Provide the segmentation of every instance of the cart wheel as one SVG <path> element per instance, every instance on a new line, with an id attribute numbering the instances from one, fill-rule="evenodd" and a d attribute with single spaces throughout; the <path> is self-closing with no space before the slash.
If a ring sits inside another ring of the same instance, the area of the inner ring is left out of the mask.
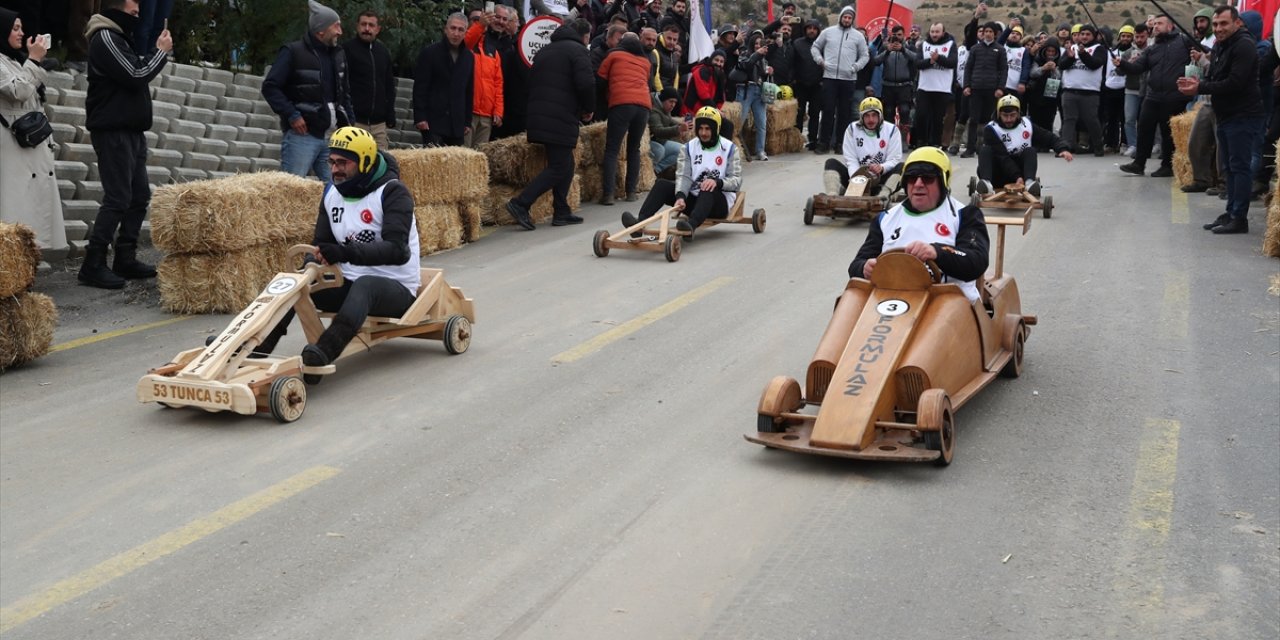
<path id="1" fill-rule="evenodd" d="M 968 183 L 968 195 L 972 196 L 976 193 L 977 189 L 977 184 L 978 178 L 975 176 L 971 176 Z"/>
<path id="2" fill-rule="evenodd" d="M 777 433 L 786 432 L 787 424 L 775 418 L 771 414 L 779 414 L 798 410 L 804 406 L 799 383 L 794 378 L 787 376 L 775 376 L 768 384 L 763 391 L 758 407 L 758 431 L 765 433 Z"/>
<path id="3" fill-rule="evenodd" d="M 938 451 L 942 454 L 934 463 L 940 466 L 950 465 L 954 450 L 954 418 L 949 398 L 943 389 L 928 389 L 920 395 L 917 410 L 917 425 L 938 429 L 922 432 L 925 447 L 930 450 Z"/>
<path id="4" fill-rule="evenodd" d="M 306 403 L 306 387 L 302 380 L 295 376 L 279 377 L 272 382 L 269 391 L 268 403 L 272 416 L 281 423 L 292 423 L 301 417 L 305 409 Z"/>
<path id="5" fill-rule="evenodd" d="M 452 355 L 464 353 L 468 349 L 472 334 L 472 327 L 470 322 L 466 317 L 459 315 L 451 315 L 446 322 L 444 332 L 444 344 L 447 351 Z"/>
<path id="6" fill-rule="evenodd" d="M 668 262 L 675 262 L 679 260 L 682 247 L 681 236 L 671 235 L 667 237 L 664 246 L 664 256 Z"/>
<path id="7" fill-rule="evenodd" d="M 983 199 L 981 195 L 976 193 L 971 196 L 969 204 L 975 207 L 981 208 L 983 203 Z"/>
<path id="8" fill-rule="evenodd" d="M 761 233 L 765 230 L 766 222 L 766 213 L 764 208 L 758 208 L 753 212 L 751 220 L 752 228 L 755 233 Z"/>
<path id="9" fill-rule="evenodd" d="M 1000 372 L 1001 377 L 1010 378 L 1018 378 L 1023 370 L 1023 364 L 1025 344 L 1027 333 L 1024 323 L 1020 320 L 1011 324 L 1013 335 L 1005 338 L 1005 346 L 1011 350 L 1012 356 Z"/>
<path id="10" fill-rule="evenodd" d="M 1053 207 L 1053 201 L 1052 196 L 1046 196 L 1042 202 L 1042 210 L 1043 218 L 1047 219 L 1051 218 Z"/>
<path id="11" fill-rule="evenodd" d="M 814 199 L 811 195 L 807 201 L 804 210 L 804 216 L 803 220 L 805 225 L 810 225 L 813 223 L 814 215 Z"/>
<path id="12" fill-rule="evenodd" d="M 593 250 L 596 256 L 601 258 L 609 256 L 610 249 L 605 243 L 611 234 L 606 230 L 598 230 L 593 238 Z"/>

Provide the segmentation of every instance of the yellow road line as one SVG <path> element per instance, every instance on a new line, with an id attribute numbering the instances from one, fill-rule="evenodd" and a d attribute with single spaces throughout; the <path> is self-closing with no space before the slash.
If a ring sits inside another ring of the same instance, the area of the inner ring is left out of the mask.
<path id="1" fill-rule="evenodd" d="M 828 225 L 821 228 L 810 231 L 805 234 L 805 238 L 821 238 L 835 232 L 836 228 Z"/>
<path id="2" fill-rule="evenodd" d="M 63 580 L 40 592 L 26 597 L 0 610 L 0 634 L 7 631 L 131 572 L 200 540 L 320 483 L 338 474 L 342 470 L 328 466 L 316 466 L 201 518 L 103 562 L 79 574 Z"/>
<path id="3" fill-rule="evenodd" d="M 1172 205 L 1171 209 L 1172 213 L 1171 220 L 1173 224 L 1189 224 L 1190 218 L 1188 195 L 1181 190 L 1177 180 L 1173 180 L 1171 187 L 1171 201 Z"/>
<path id="4" fill-rule="evenodd" d="M 1184 339 L 1188 336 L 1189 320 L 1190 295 L 1189 274 L 1185 271 L 1175 271 L 1165 275 L 1165 285 L 1160 322 L 1164 337 L 1178 339 Z"/>
<path id="5" fill-rule="evenodd" d="M 552 363 L 565 363 L 577 361 L 620 339 L 625 337 L 689 305 L 732 281 L 733 277 L 721 277 L 684 294 L 632 320 L 626 322 L 552 358 Z"/>
<path id="6" fill-rule="evenodd" d="M 50 353 L 73 349 L 117 337 L 173 324 L 191 318 L 189 315 L 182 315 L 151 323 L 93 335 L 53 345 L 50 349 Z"/>
<path id="7" fill-rule="evenodd" d="M 1143 427 L 1130 499 L 1128 522 L 1127 543 L 1130 556 L 1124 564 L 1123 572 L 1132 579 L 1116 585 L 1119 591 L 1126 594 L 1131 609 L 1126 613 L 1142 632 L 1139 637 L 1156 637 L 1163 618 L 1165 561 L 1165 547 L 1170 532 L 1174 503 L 1173 489 L 1176 475 L 1180 421 L 1164 419 L 1147 419 Z"/>

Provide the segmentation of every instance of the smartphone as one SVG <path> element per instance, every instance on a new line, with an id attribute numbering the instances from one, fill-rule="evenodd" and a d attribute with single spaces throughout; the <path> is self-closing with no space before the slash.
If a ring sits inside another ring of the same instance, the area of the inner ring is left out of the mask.
<path id="1" fill-rule="evenodd" d="M 487 1 L 485 5 L 485 12 L 490 14 L 494 13 L 495 7 L 495 2 L 491 1 Z"/>
<path id="2" fill-rule="evenodd" d="M 51 34 L 46 33 L 38 36 L 44 47 L 48 49 L 52 47 L 52 43 Z"/>

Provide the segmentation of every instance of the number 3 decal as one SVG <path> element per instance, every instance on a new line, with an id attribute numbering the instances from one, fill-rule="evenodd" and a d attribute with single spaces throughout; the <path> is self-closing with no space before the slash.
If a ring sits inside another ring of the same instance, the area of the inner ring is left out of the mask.
<path id="1" fill-rule="evenodd" d="M 910 308 L 907 302 L 897 299 L 891 299 L 880 302 L 875 309 L 881 316 L 894 317 L 901 315 L 907 312 Z"/>

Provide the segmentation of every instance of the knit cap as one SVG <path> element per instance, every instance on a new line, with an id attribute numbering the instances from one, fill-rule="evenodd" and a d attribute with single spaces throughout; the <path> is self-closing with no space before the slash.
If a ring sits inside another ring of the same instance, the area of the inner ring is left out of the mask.
<path id="1" fill-rule="evenodd" d="M 316 33 L 323 31 L 336 22 L 340 20 L 339 15 L 332 9 L 321 4 L 315 0 L 308 0 L 310 12 L 308 23 L 309 32 Z"/>

